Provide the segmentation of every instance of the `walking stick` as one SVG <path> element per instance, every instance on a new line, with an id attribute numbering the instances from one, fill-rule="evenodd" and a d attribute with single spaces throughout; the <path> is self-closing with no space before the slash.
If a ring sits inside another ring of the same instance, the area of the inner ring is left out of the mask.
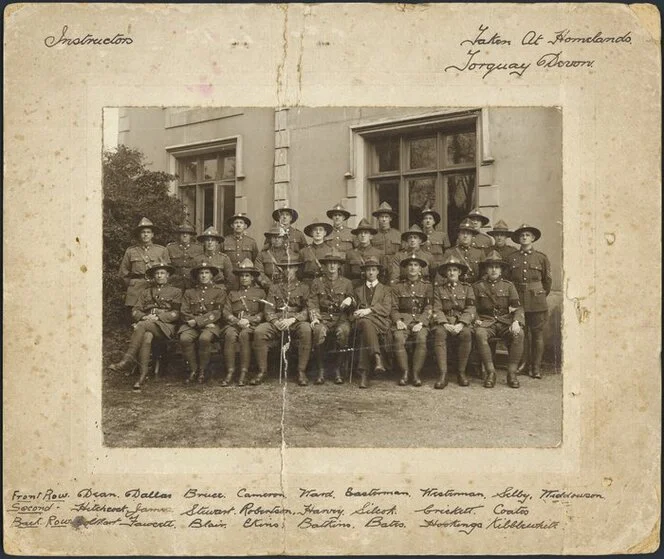
<path id="1" fill-rule="evenodd" d="M 356 349 L 356 345 L 357 333 L 358 329 L 357 327 L 357 323 L 356 323 L 354 328 L 352 345 L 351 356 L 351 360 L 349 376 L 349 383 L 352 384 L 353 373 L 354 365 L 354 357 Z"/>

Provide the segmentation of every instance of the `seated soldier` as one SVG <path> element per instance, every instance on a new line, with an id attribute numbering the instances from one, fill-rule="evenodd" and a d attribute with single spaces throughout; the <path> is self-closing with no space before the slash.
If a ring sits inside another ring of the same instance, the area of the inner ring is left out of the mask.
<path id="1" fill-rule="evenodd" d="M 422 278 L 429 280 L 430 266 L 432 258 L 430 253 L 424 251 L 421 247 L 422 243 L 426 241 L 427 237 L 417 225 L 413 225 L 410 229 L 402 233 L 401 238 L 405 244 L 405 248 L 397 253 L 393 258 L 391 263 L 391 267 L 389 271 L 389 282 L 393 285 L 406 276 L 406 268 L 401 267 L 401 261 L 405 258 L 414 255 L 424 262 L 421 272 Z M 434 275 L 436 270 L 433 270 Z"/>
<path id="2" fill-rule="evenodd" d="M 389 274 L 389 270 L 393 256 L 401 249 L 401 234 L 399 230 L 391 226 L 392 222 L 396 219 L 398 215 L 387 202 L 382 202 L 376 211 L 372 212 L 372 216 L 376 218 L 378 225 L 377 232 L 372 239 L 372 245 L 381 251 L 383 264 L 385 273 Z"/>
<path id="3" fill-rule="evenodd" d="M 127 372 L 128 367 L 138 364 L 140 374 L 139 379 L 132 388 L 139 390 L 147 377 L 153 340 L 166 341 L 172 337 L 176 329 L 176 323 L 180 315 L 180 308 L 182 300 L 182 292 L 179 288 L 169 285 L 168 280 L 174 269 L 171 265 L 163 263 L 156 263 L 147 270 L 145 274 L 148 279 L 152 280 L 153 284 L 147 287 L 139 294 L 138 299 L 132 310 L 133 326 L 133 331 L 128 348 L 122 360 L 110 366 L 110 370 Z"/>
<path id="4" fill-rule="evenodd" d="M 456 245 L 445 252 L 444 258 L 454 254 L 466 265 L 466 269 L 461 276 L 461 280 L 470 284 L 476 282 L 479 278 L 479 265 L 484 257 L 484 253 L 482 249 L 472 246 L 473 237 L 477 235 L 477 231 L 469 220 L 463 220 L 458 227 L 458 235 Z"/>
<path id="5" fill-rule="evenodd" d="M 476 235 L 472 238 L 471 246 L 481 249 L 486 253 L 490 251 L 494 243 L 494 241 L 488 234 L 483 232 L 481 229 L 489 224 L 490 221 L 488 217 L 482 214 L 478 209 L 473 209 L 468 215 L 464 217 L 464 220 L 469 220 L 476 232 Z"/>
<path id="6" fill-rule="evenodd" d="M 260 272 L 256 282 L 267 291 L 272 284 L 281 280 L 281 270 L 278 265 L 278 262 L 288 260 L 288 253 L 286 247 L 286 238 L 285 233 L 279 225 L 274 225 L 269 231 L 264 232 L 265 240 L 265 247 L 259 254 L 256 259 L 255 263 L 256 269 Z"/>
<path id="7" fill-rule="evenodd" d="M 289 345 L 291 335 L 295 336 L 298 346 L 298 384 L 305 387 L 308 383 L 306 372 L 311 350 L 312 331 L 308 319 L 307 303 L 309 288 L 297 279 L 297 272 L 302 263 L 297 254 L 291 259 L 277 263 L 283 269 L 280 281 L 271 285 L 267 297 L 265 305 L 266 321 L 256 327 L 254 334 L 254 348 L 258 370 L 256 377 L 249 383 L 253 385 L 261 383 L 267 373 L 268 342 L 281 336 L 281 348 L 282 358 L 280 366 L 283 366 L 284 354 Z M 286 334 L 288 343 L 283 342 Z"/>
<path id="8" fill-rule="evenodd" d="M 244 259 L 249 259 L 253 263 L 256 259 L 258 255 L 258 249 L 256 241 L 245 232 L 251 225 L 251 221 L 245 213 L 236 213 L 227 220 L 227 226 L 234 232 L 223 240 L 222 251 L 228 256 L 235 271 Z M 229 289 L 238 289 L 239 285 L 238 276 L 234 273 L 231 284 L 226 287 Z"/>
<path id="9" fill-rule="evenodd" d="M 406 342 L 415 344 L 412 371 L 413 385 L 418 387 L 422 385 L 420 374 L 426 357 L 427 349 L 428 326 L 431 313 L 431 284 L 422 279 L 422 269 L 427 265 L 426 261 L 414 255 L 402 259 L 401 266 L 406 270 L 406 277 L 393 286 L 392 291 L 391 319 L 393 324 L 394 352 L 394 358 L 398 367 L 403 373 L 398 385 L 404 386 L 408 383 L 410 375 L 406 350 Z"/>
<path id="10" fill-rule="evenodd" d="M 233 278 L 232 272 L 233 268 L 231 261 L 227 255 L 221 249 L 221 245 L 224 241 L 224 237 L 212 226 L 206 229 L 202 234 L 198 236 L 198 240 L 203 243 L 203 252 L 194 259 L 195 266 L 204 263 L 216 267 L 218 272 L 213 279 L 213 283 L 225 285 L 227 290 L 231 285 Z"/>
<path id="11" fill-rule="evenodd" d="M 380 283 L 378 279 L 382 266 L 378 256 L 368 256 L 360 267 L 365 277 L 365 281 L 354 290 L 354 301 L 357 308 L 352 315 L 360 339 L 359 358 L 360 388 L 368 388 L 368 369 L 373 362 L 373 372 L 378 375 L 386 371 L 382 361 L 379 336 L 386 334 L 390 326 L 390 317 L 392 297 L 390 288 Z"/>
<path id="12" fill-rule="evenodd" d="M 332 251 L 320 259 L 324 269 L 324 276 L 317 279 L 312 283 L 307 304 L 312 332 L 318 374 L 315 384 L 319 385 L 325 383 L 325 371 L 323 347 L 329 332 L 333 335 L 334 345 L 330 354 L 335 355 L 334 371 L 336 384 L 343 384 L 343 379 L 341 369 L 341 365 L 348 347 L 350 328 L 347 311 L 352 304 L 353 289 L 350 280 L 339 275 L 339 269 L 345 258 L 341 252 Z"/>
<path id="13" fill-rule="evenodd" d="M 273 220 L 279 225 L 286 235 L 286 243 L 290 252 L 294 254 L 299 252 L 307 246 L 307 241 L 304 233 L 292 225 L 298 220 L 298 211 L 285 205 L 282 207 L 274 210 L 272 214 Z"/>
<path id="14" fill-rule="evenodd" d="M 382 258 L 382 254 L 380 250 L 373 246 L 371 243 L 373 236 L 378 232 L 367 220 L 363 218 L 355 229 L 352 230 L 352 234 L 356 236 L 357 242 L 356 248 L 349 250 L 346 254 L 346 277 L 351 280 L 354 286 L 358 286 L 362 284 L 363 280 L 362 273 L 362 267 L 366 259 L 370 257 Z"/>
<path id="15" fill-rule="evenodd" d="M 505 221 L 499 220 L 494 226 L 492 230 L 488 231 L 487 234 L 493 237 L 495 244 L 493 248 L 495 250 L 500 254 L 502 258 L 506 260 L 509 255 L 518 249 L 516 247 L 507 244 L 507 239 L 512 239 L 512 231 L 510 231 L 508 226 Z"/>
<path id="16" fill-rule="evenodd" d="M 195 265 L 194 261 L 196 257 L 203 253 L 203 247 L 195 240 L 196 230 L 191 224 L 185 222 L 177 227 L 176 231 L 179 235 L 179 241 L 168 243 L 166 247 L 169 254 L 170 260 L 175 269 L 174 273 L 170 280 L 171 284 L 184 290 L 191 287 L 190 272 L 191 268 Z"/>
<path id="17" fill-rule="evenodd" d="M 304 282 L 310 287 L 313 280 L 323 275 L 323 269 L 320 259 L 330 251 L 331 247 L 326 240 L 326 236 L 332 231 L 332 225 L 317 218 L 304 228 L 304 233 L 308 236 L 312 238 L 312 242 L 302 251 L 302 258 L 304 262 L 302 272 Z"/>
<path id="18" fill-rule="evenodd" d="M 443 231 L 436 230 L 435 227 L 440 223 L 441 218 L 439 213 L 427 205 L 421 212 L 421 216 L 422 232 L 427 236 L 427 240 L 422 245 L 422 249 L 426 252 L 430 253 L 433 269 L 437 269 L 442 262 L 444 253 L 451 245 L 447 233 Z"/>
<path id="19" fill-rule="evenodd" d="M 327 234 L 326 241 L 329 246 L 339 252 L 345 254 L 353 248 L 355 239 L 353 238 L 353 234 L 345 223 L 351 215 L 349 211 L 345 209 L 341 203 L 338 203 L 325 213 L 332 222 L 332 230 Z"/>
<path id="20" fill-rule="evenodd" d="M 466 267 L 456 255 L 449 255 L 439 267 L 440 275 L 447 279 L 437 284 L 434 290 L 433 315 L 434 331 L 434 348 L 439 374 L 439 378 L 433 388 L 442 389 L 447 385 L 447 347 L 449 342 L 454 342 L 458 345 L 457 368 L 457 379 L 460 386 L 468 386 L 469 382 L 466 376 L 466 369 L 472 345 L 471 326 L 475 316 L 475 301 L 473 289 L 469 284 L 460 281 L 459 277 Z"/>
<path id="21" fill-rule="evenodd" d="M 254 284 L 255 278 L 260 274 L 247 257 L 234 271 L 239 281 L 239 289 L 230 291 L 225 301 L 222 314 L 224 321 L 226 325 L 222 331 L 224 339 L 224 356 L 226 371 L 226 378 L 221 382 L 222 386 L 228 386 L 232 381 L 235 371 L 235 355 L 238 342 L 240 347 L 240 373 L 237 386 L 244 386 L 247 375 L 251 357 L 251 343 L 255 328 L 262 322 L 264 316 L 263 311 L 263 301 L 266 296 L 265 291 Z"/>
<path id="22" fill-rule="evenodd" d="M 218 268 L 206 262 L 202 262 L 191 270 L 192 281 L 196 282 L 194 287 L 185 291 L 182 304 L 181 312 L 183 323 L 178 332 L 182 353 L 187 363 L 189 373 L 185 382 L 189 384 L 197 378 L 199 383 L 205 382 L 206 374 L 210 359 L 212 343 L 221 336 L 221 329 L 219 324 L 222 314 L 222 310 L 227 294 L 226 288 L 222 285 L 214 284 L 213 279 L 219 272 Z"/>
<path id="23" fill-rule="evenodd" d="M 523 340 L 524 336 L 522 328 L 525 320 L 524 312 L 514 285 L 500 276 L 508 266 L 497 251 L 491 251 L 481 264 L 486 277 L 473 285 L 476 303 L 475 338 L 481 358 L 487 372 L 484 387 L 493 388 L 496 381 L 496 374 L 489 341 L 493 337 L 499 337 L 504 339 L 508 347 L 509 359 L 508 363 L 507 384 L 513 388 L 519 388 L 519 382 L 517 378 L 517 366 L 523 350 Z"/>

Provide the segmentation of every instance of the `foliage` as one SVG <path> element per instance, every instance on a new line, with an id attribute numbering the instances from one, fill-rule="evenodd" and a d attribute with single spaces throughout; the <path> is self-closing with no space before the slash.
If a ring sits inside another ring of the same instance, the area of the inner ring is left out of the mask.
<path id="1" fill-rule="evenodd" d="M 146 167 L 144 155 L 138 150 L 120 144 L 117 149 L 103 153 L 103 281 L 104 323 L 106 327 L 116 324 L 122 320 L 125 286 L 118 276 L 118 268 L 126 249 L 137 241 L 134 236 L 134 229 L 142 217 L 150 219 L 156 226 L 154 242 L 163 245 L 177 238 L 173 231 L 184 218 L 184 207 L 178 199 L 169 193 L 169 184 L 175 177 L 163 172 L 150 170 Z"/>

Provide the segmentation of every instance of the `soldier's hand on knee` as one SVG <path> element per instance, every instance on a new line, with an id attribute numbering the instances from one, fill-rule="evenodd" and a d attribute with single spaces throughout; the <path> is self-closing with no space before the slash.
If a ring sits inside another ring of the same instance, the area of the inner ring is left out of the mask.
<path id="1" fill-rule="evenodd" d="M 420 331 L 423 327 L 423 324 L 418 322 L 418 323 L 415 324 L 412 329 L 412 332 L 416 333 Z"/>
<path id="2" fill-rule="evenodd" d="M 514 321 L 511 325 L 510 327 L 510 331 L 514 336 L 518 335 L 521 331 L 521 327 L 518 321 Z"/>
<path id="3" fill-rule="evenodd" d="M 215 324 L 211 323 L 205 326 L 205 328 L 209 329 L 213 329 L 215 328 Z"/>
<path id="4" fill-rule="evenodd" d="M 242 328 L 246 328 L 250 326 L 250 323 L 248 319 L 244 318 L 243 318 L 238 321 L 238 325 Z"/>
<path id="5" fill-rule="evenodd" d="M 347 297 L 341 302 L 340 307 L 342 309 L 344 309 L 348 307 L 352 304 L 352 300 L 351 297 Z"/>
<path id="6" fill-rule="evenodd" d="M 442 326 L 444 326 L 444 328 L 448 333 L 453 334 L 455 333 L 455 330 L 454 325 L 448 324 L 450 323 L 446 323 Z"/>
<path id="7" fill-rule="evenodd" d="M 192 319 L 192 320 L 187 321 L 187 325 L 191 327 L 195 327 L 196 325 L 196 321 Z"/>
<path id="8" fill-rule="evenodd" d="M 405 330 L 407 329 L 406 325 L 402 320 L 398 320 L 396 323 L 396 326 L 397 330 Z"/>

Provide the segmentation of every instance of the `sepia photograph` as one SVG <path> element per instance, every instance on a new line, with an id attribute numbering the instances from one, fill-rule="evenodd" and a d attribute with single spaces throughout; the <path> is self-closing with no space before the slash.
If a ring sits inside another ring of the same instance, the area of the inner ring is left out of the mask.
<path id="1" fill-rule="evenodd" d="M 557 107 L 482 107 L 472 108 L 437 107 L 294 107 L 290 108 L 176 107 L 105 107 L 103 114 L 103 311 L 102 432 L 107 447 L 368 447 L 372 448 L 555 447 L 561 444 L 563 412 L 562 283 L 562 110 Z"/>

